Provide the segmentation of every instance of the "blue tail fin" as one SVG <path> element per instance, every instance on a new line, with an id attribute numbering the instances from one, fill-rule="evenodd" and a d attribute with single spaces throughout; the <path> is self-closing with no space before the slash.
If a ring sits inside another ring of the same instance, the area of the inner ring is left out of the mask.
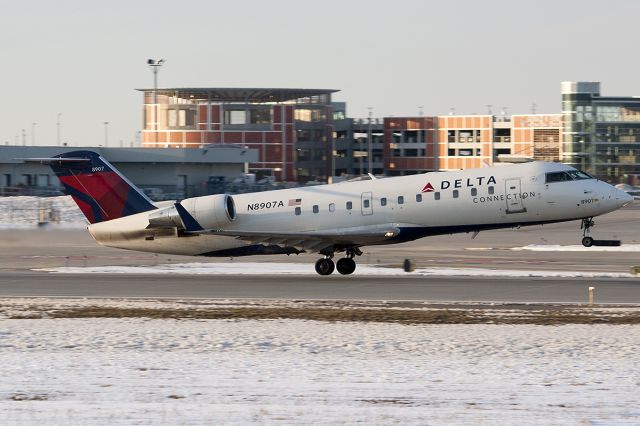
<path id="1" fill-rule="evenodd" d="M 137 188 L 105 159 L 95 152 L 89 151 L 73 151 L 48 159 L 40 159 L 44 163 L 49 164 L 65 188 L 67 194 L 71 195 L 90 223 L 97 223 L 151 210 L 156 208 L 148 197 Z"/>

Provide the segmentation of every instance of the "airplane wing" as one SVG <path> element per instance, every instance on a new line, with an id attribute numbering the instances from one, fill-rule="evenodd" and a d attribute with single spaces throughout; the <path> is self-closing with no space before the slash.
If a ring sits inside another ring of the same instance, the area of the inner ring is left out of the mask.
<path id="1" fill-rule="evenodd" d="M 277 245 L 283 247 L 292 247 L 309 252 L 318 252 L 336 245 L 341 246 L 359 246 L 375 244 L 381 244 L 398 235 L 400 231 L 399 224 L 363 226 L 358 227 L 290 232 L 271 232 L 232 230 L 206 230 L 194 232 L 201 234 L 209 234 L 229 236 L 255 244 L 268 245 Z"/>
<path id="2" fill-rule="evenodd" d="M 317 230 L 304 230 L 289 232 L 285 231 L 229 229 L 204 229 L 195 219 L 178 201 L 173 206 L 165 209 L 161 209 L 149 216 L 149 224 L 146 228 L 171 228 L 178 227 L 184 234 L 201 235 L 216 235 L 233 237 L 257 245 L 291 247 L 309 252 L 318 252 L 338 246 L 349 247 L 355 247 L 367 245 L 382 244 L 399 235 L 401 227 L 412 227 L 417 225 L 409 224 L 392 223 Z"/>

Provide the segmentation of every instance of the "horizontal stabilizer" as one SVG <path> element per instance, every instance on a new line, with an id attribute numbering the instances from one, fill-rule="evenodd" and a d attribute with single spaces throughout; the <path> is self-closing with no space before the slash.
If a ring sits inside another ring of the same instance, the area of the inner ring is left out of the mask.
<path id="1" fill-rule="evenodd" d="M 52 158 L 17 158 L 13 159 L 23 161 L 29 163 L 38 163 L 46 165 L 53 165 L 51 164 L 61 165 L 67 163 L 85 163 L 91 161 L 91 158 L 82 158 L 78 157 L 72 158 L 60 158 L 54 157 Z"/>

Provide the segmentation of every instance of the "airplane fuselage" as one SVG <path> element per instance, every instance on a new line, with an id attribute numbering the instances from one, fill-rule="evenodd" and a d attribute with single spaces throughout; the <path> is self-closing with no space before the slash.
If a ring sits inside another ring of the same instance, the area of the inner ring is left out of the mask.
<path id="1" fill-rule="evenodd" d="M 184 232 L 178 227 L 154 225 L 165 219 L 149 219 L 158 212 L 146 212 L 90 225 L 89 232 L 100 244 L 134 250 L 184 255 L 229 256 L 326 250 L 320 241 L 329 234 L 334 242 L 331 252 L 359 246 L 399 243 L 427 236 L 523 226 L 589 218 L 613 211 L 630 201 L 630 197 L 608 184 L 589 177 L 579 176 L 574 168 L 554 163 L 533 162 L 523 164 L 423 174 L 389 178 L 352 181 L 329 185 L 296 188 L 231 196 L 233 213 L 224 220 L 220 204 L 226 201 L 215 195 L 184 200 L 180 203 L 192 214 L 201 230 L 197 232 Z M 573 179 L 558 177 L 562 173 L 573 173 Z"/>

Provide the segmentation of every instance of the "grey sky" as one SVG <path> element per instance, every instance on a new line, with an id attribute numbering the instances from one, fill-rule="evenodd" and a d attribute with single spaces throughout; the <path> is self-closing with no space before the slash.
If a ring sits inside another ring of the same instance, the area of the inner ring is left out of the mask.
<path id="1" fill-rule="evenodd" d="M 547 0 L 517 1 L 321 0 L 228 1 L 196 0 L 185 2 L 161 0 L 149 1 L 0 1 L 0 45 L 1 61 L 0 143 L 13 143 L 24 127 L 30 145 L 32 122 L 36 122 L 36 144 L 56 144 L 56 113 L 62 113 L 62 138 L 74 145 L 95 145 L 104 143 L 104 121 L 109 121 L 109 145 L 130 144 L 141 125 L 141 95 L 133 88 L 152 87 L 152 74 L 145 64 L 147 58 L 165 58 L 167 62 L 160 72 L 160 87 L 293 87 L 342 89 L 333 99 L 347 102 L 349 116 L 365 116 L 370 105 L 376 116 L 418 115 L 418 106 L 424 106 L 425 115 L 445 114 L 454 106 L 457 113 L 484 113 L 490 103 L 496 113 L 504 105 L 510 113 L 527 113 L 535 101 L 538 112 L 560 112 L 560 80 L 599 80 L 606 95 L 640 95 L 637 71 L 640 61 L 636 47 L 640 1 Z"/>

